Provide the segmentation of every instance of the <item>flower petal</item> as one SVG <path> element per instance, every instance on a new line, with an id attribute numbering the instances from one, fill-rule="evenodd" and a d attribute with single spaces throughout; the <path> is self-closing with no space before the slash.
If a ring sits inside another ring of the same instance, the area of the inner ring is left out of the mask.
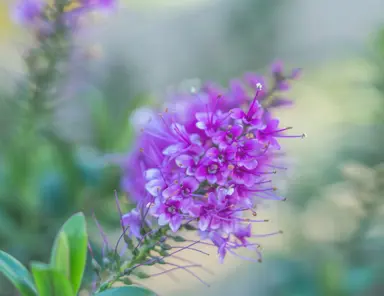
<path id="1" fill-rule="evenodd" d="M 182 217 L 179 215 L 175 215 L 171 218 L 171 222 L 170 220 L 169 225 L 171 229 L 173 232 L 177 232 L 179 229 L 181 225 L 182 221 Z"/>

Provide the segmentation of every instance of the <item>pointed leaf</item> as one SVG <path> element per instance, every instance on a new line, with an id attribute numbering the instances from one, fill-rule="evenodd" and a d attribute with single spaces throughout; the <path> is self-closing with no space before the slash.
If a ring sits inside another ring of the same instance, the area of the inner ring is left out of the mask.
<path id="1" fill-rule="evenodd" d="M 63 274 L 49 265 L 41 263 L 36 262 L 31 265 L 32 272 L 39 295 L 40 296 L 74 296 L 73 290 L 69 281 Z"/>
<path id="2" fill-rule="evenodd" d="M 68 280 L 70 277 L 70 257 L 69 244 L 67 236 L 64 231 L 60 231 L 57 236 L 55 240 L 54 247 L 53 245 L 51 256 L 51 266 L 55 269 L 63 273 L 64 274 Z"/>
<path id="3" fill-rule="evenodd" d="M 100 293 L 97 293 L 96 296 L 155 296 L 157 295 L 153 292 L 145 288 L 134 285 L 129 285 L 131 286 L 128 286 L 113 288 L 107 290 Z"/>
<path id="4" fill-rule="evenodd" d="M 64 232 L 66 236 L 68 241 L 69 251 L 69 265 L 70 263 L 69 272 L 70 280 L 73 290 L 75 294 L 79 291 L 86 263 L 87 251 L 87 239 L 86 222 L 83 213 L 77 213 L 67 220 L 67 221 L 63 226 L 61 232 Z"/>
<path id="5" fill-rule="evenodd" d="M 0 272 L 2 273 L 11 281 L 21 294 L 23 296 L 37 296 L 37 293 L 33 283 L 32 278 L 29 272 L 20 262 L 10 255 L 0 250 Z"/>

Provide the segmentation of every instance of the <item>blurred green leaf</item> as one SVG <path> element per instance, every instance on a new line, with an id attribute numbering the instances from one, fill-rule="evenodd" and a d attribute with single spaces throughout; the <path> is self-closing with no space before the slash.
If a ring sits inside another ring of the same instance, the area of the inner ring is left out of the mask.
<path id="1" fill-rule="evenodd" d="M 342 281 L 344 273 L 344 269 L 339 260 L 328 260 L 321 266 L 319 272 L 321 287 L 323 295 L 336 296 L 343 295 L 343 288 Z"/>
<path id="2" fill-rule="evenodd" d="M 67 221 L 63 226 L 61 232 L 65 233 L 68 240 L 69 251 L 70 275 L 70 280 L 74 293 L 77 293 L 80 287 L 86 263 L 87 251 L 87 239 L 86 223 L 84 215 L 81 213 L 77 213 L 67 220 Z"/>
<path id="3" fill-rule="evenodd" d="M 69 244 L 67 236 L 65 232 L 59 232 L 55 240 L 54 247 L 53 245 L 51 256 L 51 266 L 55 269 L 61 272 L 68 278 L 69 278 L 70 272 L 70 263 Z"/>
<path id="4" fill-rule="evenodd" d="M 55 295 L 66 296 L 74 296 L 74 294 L 70 283 L 66 277 L 61 272 L 46 264 L 36 262 L 31 264 L 31 267 L 36 286 L 39 294 L 39 296 L 51 296 Z"/>
<path id="5" fill-rule="evenodd" d="M 95 294 L 98 296 L 155 296 L 157 295 L 153 292 L 145 288 L 134 285 L 130 285 L 132 286 L 127 286 L 109 289 L 100 293 Z"/>
<path id="6" fill-rule="evenodd" d="M 363 293 L 366 289 L 370 287 L 373 282 L 375 278 L 375 271 L 369 268 L 353 268 L 349 270 L 348 270 L 345 277 L 344 285 L 346 292 L 347 290 L 348 295 L 353 295 L 356 293 Z"/>
<path id="7" fill-rule="evenodd" d="M 36 291 L 30 274 L 28 270 L 18 261 L 14 258 L 8 254 L 0 250 L 0 272 L 4 274 L 15 286 L 23 296 L 38 296 Z"/>

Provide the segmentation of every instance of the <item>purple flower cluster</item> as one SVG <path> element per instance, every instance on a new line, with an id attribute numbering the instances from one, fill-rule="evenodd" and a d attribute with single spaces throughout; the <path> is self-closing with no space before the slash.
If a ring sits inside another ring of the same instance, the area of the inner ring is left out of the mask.
<path id="1" fill-rule="evenodd" d="M 236 248 L 257 246 L 250 242 L 252 222 L 266 222 L 262 219 L 258 220 L 248 218 L 247 212 L 256 217 L 255 206 L 264 199 L 273 200 L 285 200 L 275 193 L 276 188 L 271 185 L 271 176 L 276 173 L 274 163 L 280 151 L 279 139 L 285 137 L 303 137 L 303 135 L 294 136 L 285 134 L 289 128 L 281 128 L 278 120 L 272 116 L 271 108 L 287 105 L 291 102 L 276 95 L 289 89 L 289 80 L 297 78 L 299 71 L 294 69 L 289 75 L 284 75 L 281 63 L 277 62 L 272 67 L 273 81 L 269 88 L 264 77 L 251 73 L 246 74 L 243 81 L 238 79 L 231 81 L 229 89 L 225 90 L 218 86 L 210 83 L 203 86 L 201 90 L 185 94 L 177 94 L 170 99 L 164 112 L 153 116 L 144 128 L 138 139 L 136 148 L 123 164 L 124 174 L 122 181 L 123 188 L 137 203 L 137 208 L 122 218 L 131 221 L 132 235 L 139 237 L 138 225 L 143 220 L 157 219 L 159 226 L 169 225 L 170 231 L 177 232 L 185 223 L 196 227 L 202 239 L 209 239 L 218 249 L 219 256 L 222 261 L 227 252 L 233 253 Z M 138 212 L 143 216 L 138 219 Z"/>
<path id="2" fill-rule="evenodd" d="M 40 26 L 48 20 L 44 18 L 44 14 L 48 7 L 47 1 L 43 0 L 19 0 L 12 8 L 11 15 L 14 21 L 19 24 L 24 26 L 33 27 Z M 72 21 L 80 15 L 84 15 L 84 13 L 88 11 L 95 10 L 102 12 L 108 12 L 116 7 L 117 0 L 68 0 L 64 0 L 61 2 L 65 3 L 64 8 L 64 12 L 62 16 L 64 22 Z"/>

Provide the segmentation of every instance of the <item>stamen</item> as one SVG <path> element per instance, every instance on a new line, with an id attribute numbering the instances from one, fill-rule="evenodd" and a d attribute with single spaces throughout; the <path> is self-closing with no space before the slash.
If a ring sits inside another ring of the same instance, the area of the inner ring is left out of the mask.
<path id="1" fill-rule="evenodd" d="M 166 270 L 162 271 L 164 272 L 157 273 L 150 275 L 150 277 L 154 277 L 166 274 L 175 270 L 180 269 L 182 268 L 180 267 L 176 267 Z M 195 264 L 191 264 L 193 265 L 188 265 L 182 267 L 184 268 L 199 267 L 202 265 Z M 157 266 L 159 267 L 160 266 L 156 265 Z"/>
<path id="2" fill-rule="evenodd" d="M 172 263 L 166 262 L 166 264 L 177 267 L 177 268 L 182 269 L 189 273 L 194 277 L 200 281 L 202 283 L 208 287 L 210 287 L 210 285 L 204 281 L 194 273 L 185 267 L 177 265 L 178 264 L 174 264 Z"/>
<path id="3" fill-rule="evenodd" d="M 282 234 L 282 231 L 278 231 L 276 232 L 264 234 L 260 234 L 252 235 L 251 237 L 255 238 L 259 238 L 268 237 L 280 234 Z"/>
<path id="4" fill-rule="evenodd" d="M 209 256 L 210 254 L 195 248 L 186 248 L 189 250 L 195 251 L 203 254 Z M 179 249 L 183 247 L 173 246 L 172 245 L 171 249 Z"/>

